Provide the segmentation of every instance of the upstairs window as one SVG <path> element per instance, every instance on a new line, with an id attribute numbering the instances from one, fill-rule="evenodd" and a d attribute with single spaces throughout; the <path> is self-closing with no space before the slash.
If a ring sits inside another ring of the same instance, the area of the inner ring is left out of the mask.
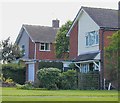
<path id="1" fill-rule="evenodd" d="M 93 32 L 89 32 L 87 33 L 85 38 L 86 42 L 86 46 L 92 46 L 98 44 L 99 44 L 99 35 L 98 31 L 91 31 Z"/>
<path id="2" fill-rule="evenodd" d="M 50 51 L 50 43 L 40 43 L 40 49 L 39 47 L 40 51 Z"/>
<path id="3" fill-rule="evenodd" d="M 25 54 L 25 45 L 22 45 L 21 49 L 22 47 L 23 57 Z"/>

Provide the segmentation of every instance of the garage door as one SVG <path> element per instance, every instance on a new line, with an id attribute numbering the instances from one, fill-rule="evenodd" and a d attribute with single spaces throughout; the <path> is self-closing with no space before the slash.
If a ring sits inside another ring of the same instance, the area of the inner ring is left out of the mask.
<path id="1" fill-rule="evenodd" d="M 34 74 L 35 76 L 34 71 L 35 73 L 34 68 L 34 64 L 28 64 L 28 81 L 34 81 Z"/>

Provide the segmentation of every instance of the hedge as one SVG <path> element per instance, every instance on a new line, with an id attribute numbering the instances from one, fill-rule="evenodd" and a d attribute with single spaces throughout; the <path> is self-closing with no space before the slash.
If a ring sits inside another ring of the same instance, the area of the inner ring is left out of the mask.
<path id="1" fill-rule="evenodd" d="M 2 70 L 3 76 L 5 79 L 10 78 L 15 82 L 20 84 L 24 84 L 25 82 L 25 74 L 26 70 L 25 67 L 19 65 L 17 64 L 12 63 L 8 64 L 3 64 L 2 66 Z"/>
<path id="2" fill-rule="evenodd" d="M 61 74 L 59 87 L 61 89 L 77 89 L 77 80 L 76 71 L 74 70 L 69 70 L 65 72 L 62 72 Z"/>
<path id="3" fill-rule="evenodd" d="M 76 89 L 77 87 L 77 85 L 76 80 L 77 82 L 76 75 L 76 71 L 74 70 L 69 70 L 65 72 L 60 73 L 62 72 L 58 69 L 56 68 L 45 68 L 38 70 L 37 75 L 37 76 L 41 83 L 40 87 L 50 89 Z"/>
<path id="4" fill-rule="evenodd" d="M 62 62 L 58 62 L 52 61 L 53 62 L 46 61 L 42 61 L 40 62 L 39 63 L 39 69 L 46 68 L 50 68 L 50 67 L 54 68 L 58 68 L 58 69 L 62 70 L 63 66 L 63 63 Z"/>

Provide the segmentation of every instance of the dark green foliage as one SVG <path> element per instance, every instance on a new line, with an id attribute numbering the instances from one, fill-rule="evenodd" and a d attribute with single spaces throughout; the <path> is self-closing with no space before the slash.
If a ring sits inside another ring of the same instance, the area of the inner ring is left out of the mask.
<path id="1" fill-rule="evenodd" d="M 2 41 L 0 45 L 0 49 L 1 49 L 0 53 L 2 54 L 2 59 L 0 56 L 0 60 L 3 60 L 3 64 L 5 62 L 10 63 L 10 62 L 19 58 L 23 56 L 23 51 L 21 50 L 20 49 L 18 45 L 14 44 L 13 45 L 10 41 L 10 37 L 7 39 Z"/>
<path id="2" fill-rule="evenodd" d="M 106 72 L 109 79 L 108 81 L 112 82 L 117 89 L 118 87 L 118 75 L 120 72 L 120 68 L 118 68 L 118 65 L 120 65 L 120 55 L 119 57 L 120 49 L 120 31 L 117 31 L 117 32 L 112 35 L 113 36 L 107 37 L 110 39 L 110 43 L 105 49 L 105 56 L 106 62 L 107 72 Z"/>
<path id="3" fill-rule="evenodd" d="M 68 21 L 63 25 L 62 26 L 57 33 L 56 39 L 55 48 L 56 57 L 59 58 L 68 58 L 68 53 L 65 53 L 69 51 L 69 37 L 66 36 L 66 35 L 72 24 L 72 22 L 70 21 Z"/>
<path id="4" fill-rule="evenodd" d="M 58 88 L 63 89 L 77 89 L 77 82 L 76 71 L 74 70 L 69 70 L 67 71 L 62 73 L 61 75 L 60 82 L 60 86 L 59 84 L 60 87 Z"/>
<path id="5" fill-rule="evenodd" d="M 10 78 L 15 82 L 20 84 L 24 84 L 25 80 L 25 71 L 26 71 L 25 67 L 21 66 L 17 64 L 13 64 L 9 63 L 10 64 L 3 64 L 2 66 L 2 70 L 3 76 L 5 79 Z"/>
<path id="6" fill-rule="evenodd" d="M 58 84 L 60 76 L 60 72 L 61 72 L 59 69 L 55 68 L 42 68 L 44 69 L 40 69 L 37 73 L 37 76 L 40 81 L 42 84 L 43 88 L 52 89 L 58 89 Z"/>
<path id="7" fill-rule="evenodd" d="M 51 62 L 45 62 L 41 61 L 43 62 L 39 62 L 39 69 L 53 67 L 51 68 L 55 68 L 62 69 L 63 67 L 63 63 L 61 62 L 53 62 L 55 61 Z"/>
<path id="8" fill-rule="evenodd" d="M 96 71 L 92 72 L 86 73 L 79 73 L 78 76 L 78 88 L 81 89 L 86 90 L 84 89 L 90 90 L 88 89 L 92 90 L 99 89 L 99 84 L 100 86 L 99 81 L 99 73 Z"/>

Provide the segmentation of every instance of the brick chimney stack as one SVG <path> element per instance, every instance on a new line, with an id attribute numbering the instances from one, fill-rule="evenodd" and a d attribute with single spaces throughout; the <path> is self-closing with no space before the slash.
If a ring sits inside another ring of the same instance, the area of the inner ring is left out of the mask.
<path id="1" fill-rule="evenodd" d="M 52 27 L 57 28 L 59 28 L 59 20 L 57 18 L 56 20 L 52 20 Z"/>

